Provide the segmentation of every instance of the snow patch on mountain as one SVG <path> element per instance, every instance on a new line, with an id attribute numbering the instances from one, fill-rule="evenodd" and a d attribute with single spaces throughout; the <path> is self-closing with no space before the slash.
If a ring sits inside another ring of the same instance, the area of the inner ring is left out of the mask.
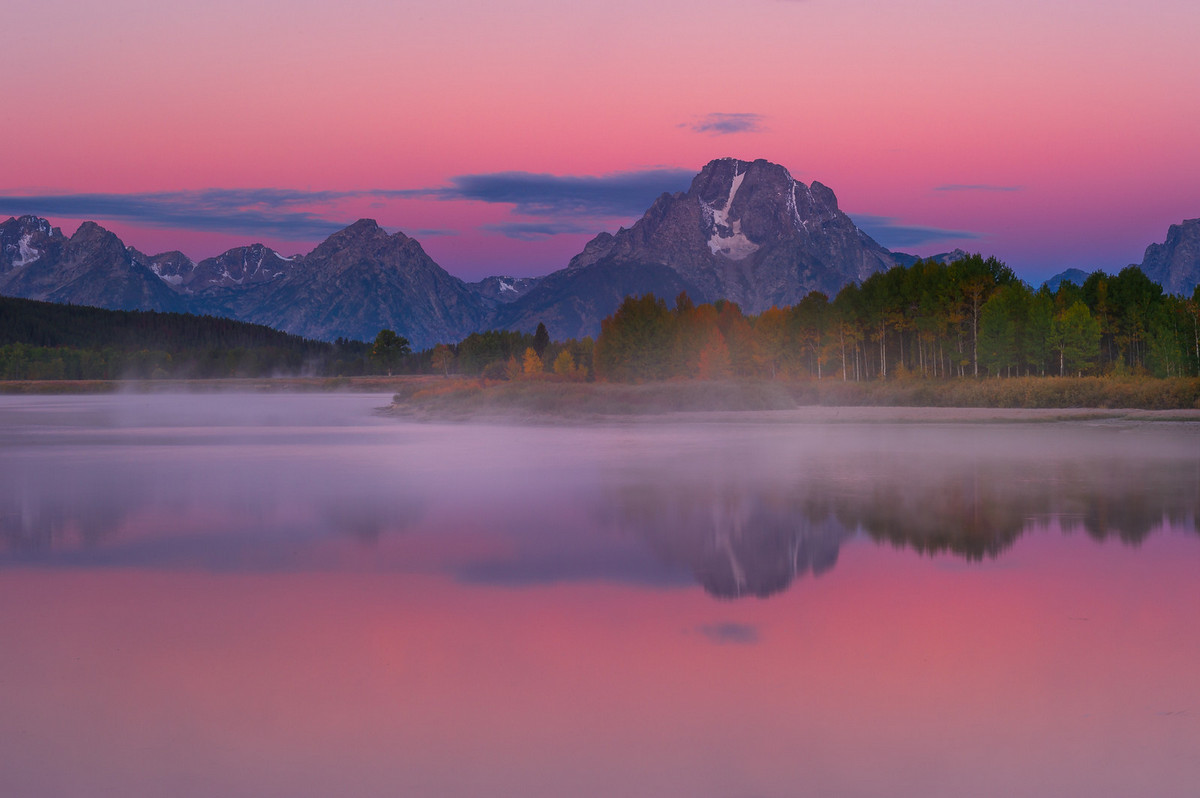
<path id="1" fill-rule="evenodd" d="M 32 233 L 27 233 L 22 235 L 18 242 L 19 250 L 19 255 L 12 263 L 13 268 L 19 268 L 34 262 L 41 258 L 42 252 L 31 246 Z"/>
<path id="2" fill-rule="evenodd" d="M 745 177 L 745 172 L 734 173 L 726 201 L 720 209 L 702 201 L 701 204 L 708 216 L 712 231 L 707 243 L 712 254 L 719 254 L 733 260 L 742 260 L 758 250 L 758 245 L 748 239 L 741 230 L 741 220 L 729 221 L 729 214 L 736 196 Z"/>

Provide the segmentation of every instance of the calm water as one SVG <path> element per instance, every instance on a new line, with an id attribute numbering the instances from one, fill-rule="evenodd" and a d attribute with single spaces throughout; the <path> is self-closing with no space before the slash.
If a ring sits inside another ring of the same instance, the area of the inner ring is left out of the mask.
<path id="1" fill-rule="evenodd" d="M 760 798 L 779 796 L 1194 796 L 1200 775 L 1200 432 L 1182 424 L 921 424 L 633 423 L 588 427 L 413 424 L 372 415 L 387 396 L 218 396 L 0 397 L 0 796 L 574 796 Z"/>

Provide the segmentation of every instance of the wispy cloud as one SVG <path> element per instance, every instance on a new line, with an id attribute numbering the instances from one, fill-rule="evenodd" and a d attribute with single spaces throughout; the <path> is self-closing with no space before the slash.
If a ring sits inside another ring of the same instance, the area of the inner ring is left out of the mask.
<path id="1" fill-rule="evenodd" d="M 898 224 L 892 217 L 877 216 L 864 214 L 856 214 L 852 217 L 857 226 L 867 233 L 880 244 L 890 249 L 915 246 L 934 242 L 982 238 L 981 234 L 973 232 L 929 227 Z"/>
<path id="2" fill-rule="evenodd" d="M 329 219 L 299 207 L 329 203 L 359 195 L 353 192 L 301 191 L 281 189 L 206 189 L 191 191 L 119 194 L 98 193 L 24 196 L 0 196 L 0 213 L 23 214 L 96 220 L 121 220 L 154 227 L 262 235 L 298 240 L 324 237 L 343 227 L 347 221 Z"/>
<path id="3" fill-rule="evenodd" d="M 710 113 L 684 126 L 696 132 L 712 135 L 725 135 L 737 133 L 757 132 L 761 131 L 762 115 L 755 113 Z"/>
<path id="4" fill-rule="evenodd" d="M 695 630 L 714 642 L 724 644 L 756 644 L 760 638 L 758 630 L 755 626 L 741 623 L 725 622 L 698 626 Z"/>
<path id="5" fill-rule="evenodd" d="M 513 239 L 532 241 L 563 234 L 571 234 L 584 233 L 593 234 L 597 231 L 594 226 L 573 222 L 564 222 L 546 221 L 544 222 L 506 222 L 482 225 L 481 229 L 500 234 Z"/>
<path id="6" fill-rule="evenodd" d="M 1012 186 L 985 184 L 948 184 L 934 187 L 934 191 L 952 192 L 967 191 L 998 192 L 1014 192 L 1023 190 L 1023 186 Z"/>

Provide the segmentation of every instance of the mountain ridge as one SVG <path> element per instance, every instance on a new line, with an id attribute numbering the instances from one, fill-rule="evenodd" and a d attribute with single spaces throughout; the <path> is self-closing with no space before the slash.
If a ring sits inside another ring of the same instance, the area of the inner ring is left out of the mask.
<path id="1" fill-rule="evenodd" d="M 812 290 L 833 296 L 844 286 L 896 265 L 909 266 L 919 258 L 882 247 L 840 210 L 833 190 L 815 180 L 810 186 L 795 180 L 785 167 L 766 161 L 719 158 L 704 166 L 686 191 L 661 194 L 633 225 L 595 235 L 562 269 L 536 278 L 488 277 L 470 284 L 448 273 L 427 254 L 419 242 L 401 232 L 389 234 L 373 220 L 363 218 L 329 236 L 306 254 L 286 256 L 258 242 L 195 262 L 177 250 L 146 256 L 94 222 L 84 222 L 70 239 L 40 216 L 21 216 L 0 222 L 0 294 L 124 310 L 152 310 L 221 316 L 259 324 L 311 338 L 371 340 L 385 326 L 405 336 L 419 349 L 460 340 L 472 332 L 498 328 L 530 332 L 543 322 L 557 340 L 595 335 L 603 318 L 613 313 L 625 296 L 652 293 L 668 299 L 686 291 L 695 302 L 734 301 L 748 313 L 795 304 Z M 1171 293 L 1185 293 L 1200 282 L 1200 218 L 1170 226 L 1165 243 L 1148 245 L 1142 269 Z M 943 261 L 966 255 L 958 250 L 931 257 Z"/>

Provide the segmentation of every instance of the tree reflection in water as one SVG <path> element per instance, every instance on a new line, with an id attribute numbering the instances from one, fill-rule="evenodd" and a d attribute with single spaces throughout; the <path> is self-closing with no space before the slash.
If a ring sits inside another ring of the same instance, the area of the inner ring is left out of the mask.
<path id="1" fill-rule="evenodd" d="M 1173 462 L 979 461 L 945 464 L 833 460 L 810 464 L 802 478 L 788 484 L 735 477 L 647 481 L 611 486 L 600 515 L 640 539 L 665 561 L 685 565 L 708 592 L 718 597 L 768 596 L 786 589 L 798 576 L 824 574 L 836 564 L 842 542 L 860 533 L 875 541 L 931 555 L 950 554 L 974 562 L 998 557 L 1028 531 L 1053 525 L 1068 534 L 1082 530 L 1096 540 L 1116 539 L 1134 546 L 1163 526 L 1200 532 L 1200 486 L 1194 465 Z"/>

